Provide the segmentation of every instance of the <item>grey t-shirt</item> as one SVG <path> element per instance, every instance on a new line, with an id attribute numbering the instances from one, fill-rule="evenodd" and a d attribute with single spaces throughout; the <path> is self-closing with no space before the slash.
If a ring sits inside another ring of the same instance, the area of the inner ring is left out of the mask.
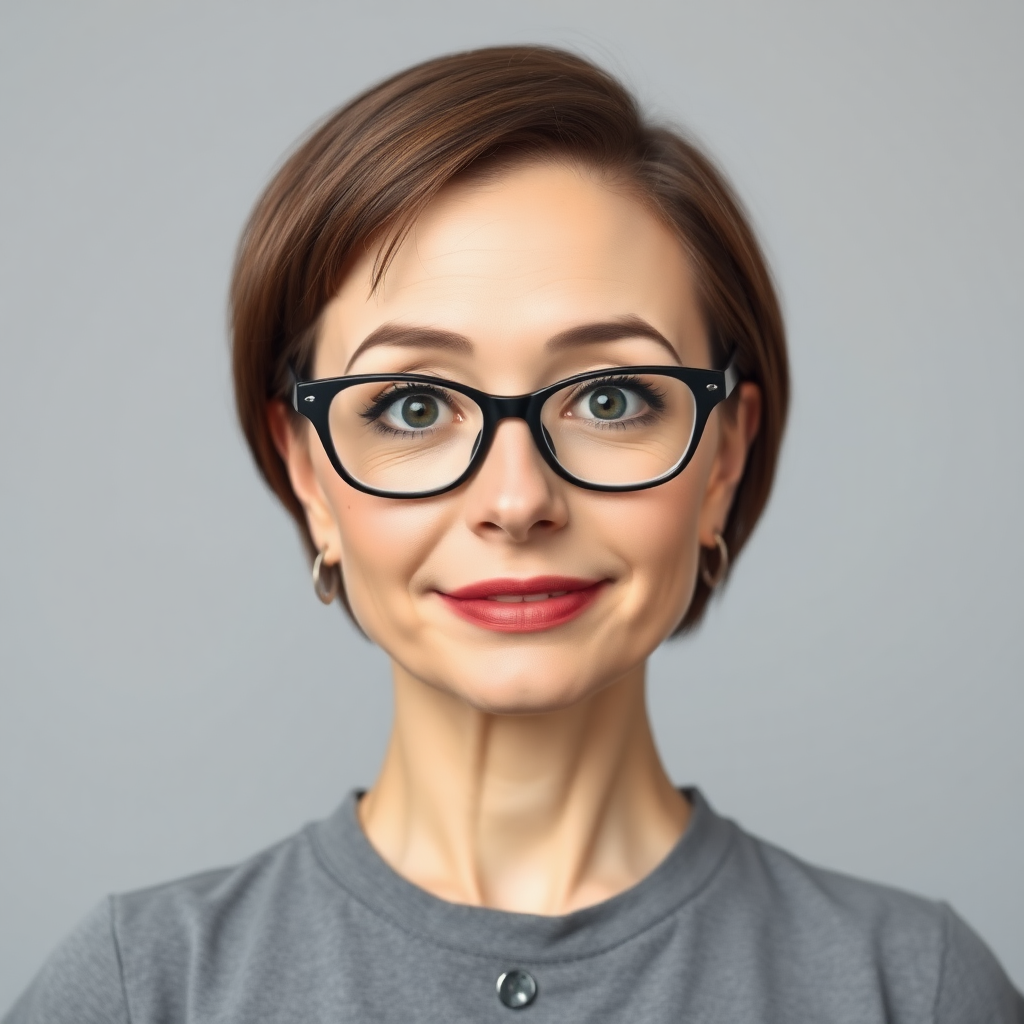
<path id="1" fill-rule="evenodd" d="M 872 1024 L 885 1021 L 900 1024 L 1024 1024 L 1024 1002 L 984 944 L 948 907 L 806 865 L 717 815 L 697 791 L 687 791 L 695 807 L 688 829 L 670 855 L 640 884 L 601 904 L 559 918 L 517 914 L 447 903 L 404 881 L 377 855 L 361 831 L 352 794 L 334 815 L 236 867 L 108 899 L 59 947 L 9 1015 L 6 1024 L 267 1024 L 406 1022 L 595 1022 L 722 1024 Z M 515 990 L 535 996 L 527 1006 L 511 1010 L 497 996 L 496 981 L 512 969 L 528 972 Z"/>

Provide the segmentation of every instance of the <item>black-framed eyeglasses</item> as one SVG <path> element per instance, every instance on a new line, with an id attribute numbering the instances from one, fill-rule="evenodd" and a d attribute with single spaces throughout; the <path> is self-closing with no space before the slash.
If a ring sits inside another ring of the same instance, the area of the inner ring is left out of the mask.
<path id="1" fill-rule="evenodd" d="M 731 394 L 738 381 L 734 356 L 724 370 L 651 365 L 616 367 L 575 375 L 527 395 L 493 396 L 461 383 L 423 374 L 361 374 L 294 383 L 293 407 L 313 424 L 336 471 L 352 486 L 374 495 L 397 498 L 426 498 L 456 488 L 472 475 L 486 456 L 499 423 L 506 418 L 524 419 L 541 454 L 554 473 L 577 486 L 598 491 L 628 491 L 649 488 L 671 480 L 686 467 L 698 445 L 711 410 Z"/>

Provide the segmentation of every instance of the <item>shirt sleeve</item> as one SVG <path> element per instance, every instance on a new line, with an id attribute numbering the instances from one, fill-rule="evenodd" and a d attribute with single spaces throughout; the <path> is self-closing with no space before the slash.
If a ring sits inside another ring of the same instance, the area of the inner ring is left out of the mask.
<path id="1" fill-rule="evenodd" d="M 936 1001 L 934 1019 L 937 1024 L 1024 1024 L 1024 998 L 1015 988 L 992 953 L 977 935 L 948 906 L 944 906 L 945 936 L 942 967 Z"/>
<path id="2" fill-rule="evenodd" d="M 113 928 L 112 904 L 109 898 L 91 912 L 54 952 L 18 1001 L 3 1019 L 2 1024 L 131 1024 L 123 986 L 120 959 Z"/>

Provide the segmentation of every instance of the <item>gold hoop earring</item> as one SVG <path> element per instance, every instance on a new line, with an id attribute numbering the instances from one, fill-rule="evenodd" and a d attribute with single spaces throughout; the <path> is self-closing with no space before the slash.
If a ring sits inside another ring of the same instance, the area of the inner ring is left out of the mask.
<path id="1" fill-rule="evenodd" d="M 331 604 L 338 596 L 340 589 L 340 567 L 327 565 L 325 569 L 329 570 L 330 582 L 329 586 L 325 589 L 322 573 L 324 567 L 324 559 L 328 549 L 325 547 L 319 551 L 313 564 L 312 575 L 314 590 L 320 601 L 326 605 Z"/>
<path id="2" fill-rule="evenodd" d="M 700 576 L 707 587 L 713 591 L 722 583 L 728 571 L 729 565 L 729 554 L 727 545 L 721 533 L 715 532 L 714 537 L 718 552 L 718 564 L 713 574 L 708 568 L 705 556 L 708 549 L 702 547 L 700 559 Z"/>

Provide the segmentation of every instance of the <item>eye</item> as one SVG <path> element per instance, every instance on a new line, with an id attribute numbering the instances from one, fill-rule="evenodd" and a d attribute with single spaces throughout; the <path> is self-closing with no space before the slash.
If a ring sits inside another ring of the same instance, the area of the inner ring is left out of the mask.
<path id="1" fill-rule="evenodd" d="M 622 421 L 642 415 L 648 408 L 648 404 L 643 394 L 637 389 L 624 384 L 600 383 L 578 397 L 568 411 L 568 415 L 575 418 L 606 422 Z"/>
<path id="2" fill-rule="evenodd" d="M 426 391 L 407 391 L 388 400 L 388 396 L 383 396 L 379 419 L 385 424 L 393 429 L 408 432 L 415 432 L 446 425 L 454 419 L 453 410 L 443 396 Z"/>

